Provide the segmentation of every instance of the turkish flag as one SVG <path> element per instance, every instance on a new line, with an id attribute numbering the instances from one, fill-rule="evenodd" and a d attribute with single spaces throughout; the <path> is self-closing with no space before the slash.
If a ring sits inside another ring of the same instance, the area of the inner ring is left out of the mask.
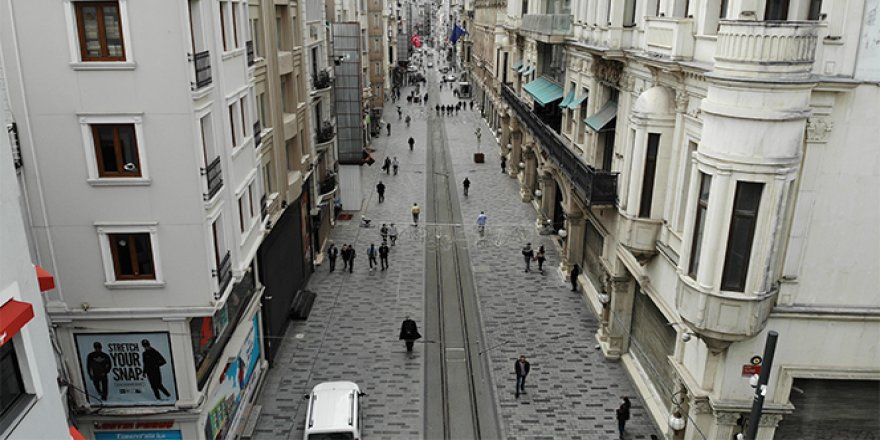
<path id="1" fill-rule="evenodd" d="M 410 40 L 413 45 L 417 48 L 420 48 L 422 45 L 420 38 L 418 34 L 416 34 L 412 36 Z"/>

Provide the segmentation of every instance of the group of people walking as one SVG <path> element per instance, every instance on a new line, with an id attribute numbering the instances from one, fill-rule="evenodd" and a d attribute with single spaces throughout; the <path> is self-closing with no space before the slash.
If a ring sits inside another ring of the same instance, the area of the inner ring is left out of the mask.
<path id="1" fill-rule="evenodd" d="M 439 104 L 435 105 L 435 111 L 437 115 L 444 116 L 442 115 L 450 116 L 454 114 L 457 115 L 460 110 L 466 110 L 469 105 L 471 110 L 473 110 L 473 100 L 468 105 L 468 103 L 461 101 L 453 105 L 452 104 L 442 105 Z"/>

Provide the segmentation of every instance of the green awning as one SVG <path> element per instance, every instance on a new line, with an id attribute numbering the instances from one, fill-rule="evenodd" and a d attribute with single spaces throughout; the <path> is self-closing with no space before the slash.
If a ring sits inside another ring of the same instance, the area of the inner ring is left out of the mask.
<path id="1" fill-rule="evenodd" d="M 524 90 L 532 96 L 536 102 L 543 106 L 562 98 L 563 96 L 563 91 L 562 87 L 551 81 L 543 77 L 540 77 L 535 80 L 528 83 L 523 86 Z"/>
<path id="2" fill-rule="evenodd" d="M 518 62 L 514 64 L 513 64 L 511 68 L 511 69 L 519 71 L 518 70 L 522 67 L 523 63 L 522 62 Z"/>
<path id="3" fill-rule="evenodd" d="M 584 95 L 577 98 L 571 101 L 568 106 L 569 109 L 578 109 L 587 98 L 589 94 L 584 94 Z"/>
<path id="4" fill-rule="evenodd" d="M 563 100 L 559 105 L 560 108 L 567 108 L 574 99 L 575 98 L 575 94 L 574 89 L 567 94 Z"/>
<path id="5" fill-rule="evenodd" d="M 593 131 L 597 132 L 601 131 L 616 117 L 617 109 L 617 101 L 608 101 L 599 111 L 584 120 L 585 124 L 590 127 Z"/>

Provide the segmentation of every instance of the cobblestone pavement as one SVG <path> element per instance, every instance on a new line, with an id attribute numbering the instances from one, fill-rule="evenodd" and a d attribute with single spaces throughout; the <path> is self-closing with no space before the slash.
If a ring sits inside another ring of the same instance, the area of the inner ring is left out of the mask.
<path id="1" fill-rule="evenodd" d="M 497 143 L 475 108 L 444 118 L 457 181 L 471 179 L 470 197 L 460 197 L 486 340 L 480 342 L 488 351 L 503 434 L 508 439 L 566 438 L 571 439 L 618 439 L 614 411 L 622 394 L 632 398 L 632 418 L 627 426 L 627 439 L 645 439 L 657 432 L 620 363 L 606 362 L 594 345 L 598 322 L 580 296 L 569 291 L 558 268 L 559 250 L 550 237 L 537 235 L 535 225 L 536 211 L 528 204 L 520 201 L 518 182 L 501 173 Z M 338 245 L 353 243 L 358 253 L 353 273 L 340 273 L 341 259 L 335 272 L 330 274 L 326 263 L 316 269 L 307 287 L 319 295 L 308 321 L 292 322 L 282 343 L 274 368 L 270 370 L 258 402 L 264 408 L 254 436 L 259 439 L 301 438 L 304 426 L 306 400 L 301 397 L 315 384 L 329 380 L 355 380 L 365 391 L 365 439 L 422 439 L 424 364 L 417 344 L 415 357 L 409 358 L 397 336 L 400 323 L 408 313 L 423 327 L 423 283 L 424 241 L 423 228 L 412 228 L 409 207 L 415 202 L 425 205 L 425 166 L 426 108 L 402 100 L 401 108 L 414 117 L 411 129 L 397 119 L 396 104 L 387 104 L 384 119 L 392 123 L 392 135 L 374 138 L 376 164 L 363 168 L 366 208 L 364 212 L 378 227 L 366 229 L 357 227 L 358 212 L 351 222 L 339 222 L 330 237 Z M 402 234 L 391 254 L 389 271 L 368 271 L 366 249 L 370 243 L 380 244 L 378 225 L 394 222 Z M 527 242 L 545 246 L 548 258 L 543 276 L 535 270 L 524 274 L 520 249 Z M 513 362 L 521 353 L 529 358 L 532 368 L 526 384 L 526 394 L 514 399 Z M 397 156 L 402 165 L 399 176 L 387 176 L 379 169 L 386 155 Z M 486 164 L 473 163 L 476 141 L 474 129 L 479 126 L 482 132 L 481 152 L 486 153 Z M 486 233 L 480 237 L 474 222 L 482 209 L 489 217 Z M 374 188 L 379 178 L 387 185 L 385 202 L 379 205 Z M 447 87 L 439 95 L 443 104 L 456 102 Z M 416 141 L 415 152 L 409 152 L 405 140 L 412 135 Z"/>

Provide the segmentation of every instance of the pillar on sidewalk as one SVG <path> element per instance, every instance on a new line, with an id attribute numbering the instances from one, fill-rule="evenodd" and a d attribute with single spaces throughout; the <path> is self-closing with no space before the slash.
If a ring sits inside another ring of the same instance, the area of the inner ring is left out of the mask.
<path id="1" fill-rule="evenodd" d="M 583 257 L 583 239 L 585 231 L 585 214 L 577 204 L 573 202 L 571 189 L 569 191 L 569 202 L 566 213 L 566 219 L 565 228 L 567 232 L 567 236 L 565 240 L 560 263 L 560 268 L 564 273 L 568 274 L 572 266 L 581 262 Z"/>
<path id="2" fill-rule="evenodd" d="M 535 145 L 532 143 L 528 143 L 523 149 L 523 162 L 525 166 L 523 175 L 521 191 L 520 190 L 522 202 L 531 202 L 533 198 L 537 176 L 537 162 L 535 150 Z"/>
<path id="3" fill-rule="evenodd" d="M 500 153 L 502 155 L 507 153 L 508 144 L 510 141 L 510 136 L 511 132 L 510 127 L 510 120 L 511 118 L 507 112 L 506 109 L 502 109 L 501 126 L 502 130 L 500 139 L 499 144 L 501 150 Z"/>
<path id="4" fill-rule="evenodd" d="M 609 309 L 607 313 L 603 313 L 603 321 L 600 327 L 600 332 L 605 331 L 605 335 L 600 335 L 600 341 L 604 338 L 604 342 L 600 342 L 603 353 L 608 359 L 619 359 L 623 353 L 627 352 L 629 345 L 629 339 L 635 290 L 635 280 L 628 274 L 621 277 L 611 277 L 605 285 L 606 292 L 610 297 L 610 301 L 607 307 Z"/>
<path id="5" fill-rule="evenodd" d="M 507 164 L 508 168 L 508 175 L 512 178 L 516 178 L 520 172 L 519 164 L 522 159 L 522 143 L 523 133 L 519 129 L 515 122 L 511 135 L 511 149 Z"/>

